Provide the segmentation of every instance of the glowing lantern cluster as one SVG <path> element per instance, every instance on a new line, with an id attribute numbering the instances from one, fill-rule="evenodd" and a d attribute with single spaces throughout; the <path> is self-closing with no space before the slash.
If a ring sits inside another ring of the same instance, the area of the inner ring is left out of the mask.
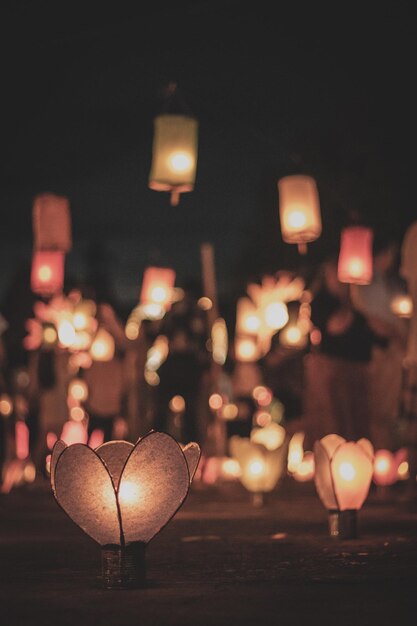
<path id="1" fill-rule="evenodd" d="M 269 350 L 272 335 L 286 326 L 289 320 L 287 302 L 300 299 L 304 292 L 304 281 L 298 277 L 293 277 L 289 272 L 280 272 L 277 277 L 269 276 L 263 276 L 261 284 L 252 283 L 247 286 L 248 297 L 239 298 L 237 302 L 235 336 L 235 352 L 237 360 L 246 361 L 256 361 Z"/>
<path id="2" fill-rule="evenodd" d="M 56 500 L 74 522 L 102 547 L 102 573 L 104 586 L 108 588 L 140 587 L 145 581 L 145 552 L 147 544 L 172 518 L 186 499 L 200 456 L 199 446 L 195 442 L 182 447 L 168 434 L 151 431 L 134 445 L 126 441 L 113 441 L 102 444 L 94 450 L 87 446 L 78 444 L 68 446 L 60 440 L 53 447 L 51 463 L 51 486 Z"/>
<path id="3" fill-rule="evenodd" d="M 321 234 L 322 229 L 319 198 L 316 182 L 312 177 L 304 175 L 292 175 L 281 178 L 278 182 L 280 224 L 282 237 L 285 242 L 293 244 L 298 244 L 300 252 L 306 250 L 302 247 L 307 243 L 316 240 Z"/>
<path id="4" fill-rule="evenodd" d="M 371 283 L 373 272 L 373 256 L 372 251 L 373 237 L 373 233 L 372 229 L 362 226 L 351 226 L 343 229 L 341 235 L 340 248 L 338 262 L 338 278 L 340 282 L 362 285 Z"/>
<path id="5" fill-rule="evenodd" d="M 241 472 L 240 479 L 241 483 L 247 490 L 253 494 L 253 504 L 260 507 L 264 502 L 264 495 L 275 488 L 284 471 L 287 453 L 287 445 L 286 438 L 283 439 L 281 445 L 273 449 L 269 449 L 263 444 L 252 440 L 252 438 L 245 438 L 234 435 L 230 439 L 230 450 L 231 456 L 239 462 Z M 271 446 L 271 439 L 275 436 L 266 437 Z M 255 437 L 262 437 L 256 433 Z"/>
<path id="6" fill-rule="evenodd" d="M 356 513 L 362 506 L 368 494 L 373 474 L 374 453 L 372 445 L 368 439 L 361 439 L 356 442 L 348 441 L 335 434 L 331 434 L 314 443 L 315 471 L 315 485 L 319 496 L 323 504 L 329 513 L 329 528 L 331 537 L 346 538 L 355 537 L 357 533 L 356 522 Z"/>

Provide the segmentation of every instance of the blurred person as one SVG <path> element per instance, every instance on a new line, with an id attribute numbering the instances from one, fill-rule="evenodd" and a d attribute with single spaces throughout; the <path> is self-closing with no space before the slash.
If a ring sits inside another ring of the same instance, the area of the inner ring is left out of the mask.
<path id="1" fill-rule="evenodd" d="M 91 366 L 84 370 L 83 377 L 88 387 L 88 397 L 85 403 L 85 408 L 88 414 L 88 431 L 89 437 L 94 430 L 102 430 L 105 442 L 112 439 L 114 426 L 117 420 L 123 417 L 126 411 L 126 395 L 125 354 L 127 342 L 124 331 L 124 327 L 110 304 L 106 303 L 99 303 L 97 309 L 97 318 L 100 326 L 111 334 L 115 342 L 115 350 L 113 358 L 107 361 L 93 361 Z"/>
<path id="2" fill-rule="evenodd" d="M 400 411 L 403 375 L 403 362 L 405 357 L 408 328 L 408 320 L 397 317 L 391 309 L 392 300 L 396 295 L 407 292 L 398 271 L 398 257 L 399 247 L 397 242 L 389 237 L 385 238 L 377 237 L 374 244 L 373 275 L 370 285 L 352 285 L 352 299 L 355 307 L 364 314 L 370 325 L 386 341 L 373 344 L 370 368 L 370 418 L 371 438 L 375 447 L 393 449 L 397 446 L 396 437 L 396 428 Z"/>
<path id="3" fill-rule="evenodd" d="M 306 445 L 310 449 L 314 442 L 327 434 L 335 433 L 349 440 L 356 440 L 362 437 L 370 437 L 370 367 L 373 345 L 384 340 L 373 331 L 364 315 L 353 307 L 350 296 L 350 285 L 338 281 L 336 257 L 325 261 L 320 269 L 318 282 L 311 305 L 311 320 L 316 330 L 320 333 L 321 339 L 305 357 L 305 392 L 303 402 L 303 416 L 306 428 Z"/>

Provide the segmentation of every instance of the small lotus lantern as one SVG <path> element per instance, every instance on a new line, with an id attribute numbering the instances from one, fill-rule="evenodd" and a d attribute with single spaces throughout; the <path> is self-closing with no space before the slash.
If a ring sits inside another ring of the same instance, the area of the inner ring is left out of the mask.
<path id="1" fill-rule="evenodd" d="M 171 519 L 185 501 L 200 458 L 200 447 L 194 442 L 182 447 L 172 436 L 162 432 L 151 431 L 134 444 L 123 440 L 106 442 L 95 449 L 83 444 L 66 445 L 61 439 L 53 447 L 51 462 L 51 483 L 53 494 L 58 503 L 75 523 L 101 546 L 102 556 L 102 577 L 105 588 L 127 588 L 144 586 L 146 578 L 145 553 L 147 544 Z"/>
<path id="2" fill-rule="evenodd" d="M 373 462 L 374 452 L 372 444 L 368 439 L 362 438 L 356 442 L 348 441 L 336 434 L 330 434 L 315 442 L 314 446 L 315 468 L 315 484 L 319 497 L 329 513 L 329 531 L 331 537 L 343 539 L 355 538 L 357 534 L 357 512 L 362 506 L 368 494 L 373 474 Z"/>

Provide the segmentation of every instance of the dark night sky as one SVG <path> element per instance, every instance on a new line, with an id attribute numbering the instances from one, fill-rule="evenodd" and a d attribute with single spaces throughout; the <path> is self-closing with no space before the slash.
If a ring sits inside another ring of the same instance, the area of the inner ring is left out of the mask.
<path id="1" fill-rule="evenodd" d="M 88 268 L 88 249 L 100 241 L 101 261 L 120 300 L 135 304 L 144 267 L 156 261 L 176 268 L 180 281 L 200 275 L 200 244 L 207 241 L 214 245 L 220 293 L 230 293 L 252 273 L 298 266 L 301 261 L 294 247 L 282 243 L 279 231 L 277 181 L 284 174 L 301 170 L 315 176 L 320 194 L 324 235 L 310 247 L 305 263 L 312 265 L 337 245 L 340 227 L 349 222 L 352 210 L 381 233 L 392 231 L 398 238 L 417 216 L 414 189 L 415 52 L 414 22 L 406 4 L 380 3 L 365 13 L 362 5 L 335 3 L 330 11 L 309 2 L 307 13 L 302 4 L 282 5 L 271 2 L 201 1 L 134 3 L 67 3 L 40 1 L 2 3 L 1 51 L 2 65 L 2 166 L 0 186 L 1 218 L 0 238 L 2 287 L 8 283 L 20 259 L 30 258 L 32 237 L 31 210 L 33 195 L 47 190 L 68 196 L 71 204 L 74 246 L 67 258 L 67 273 L 82 281 Z M 177 82 L 181 95 L 200 123 L 197 177 L 194 192 L 181 196 L 179 207 L 170 207 L 168 194 L 147 189 L 151 155 L 152 119 L 160 111 L 162 90 L 171 79 Z"/>

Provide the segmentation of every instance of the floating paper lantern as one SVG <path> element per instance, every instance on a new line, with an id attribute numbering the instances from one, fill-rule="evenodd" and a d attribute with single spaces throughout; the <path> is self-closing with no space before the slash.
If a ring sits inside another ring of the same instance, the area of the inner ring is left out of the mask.
<path id="1" fill-rule="evenodd" d="M 347 539 L 357 536 L 357 512 L 362 506 L 368 494 L 373 474 L 373 447 L 369 440 L 361 438 L 358 442 L 347 441 L 343 438 L 335 434 L 331 434 L 314 443 L 315 469 L 315 484 L 319 497 L 329 513 L 329 530 L 332 537 Z"/>
<path id="2" fill-rule="evenodd" d="M 304 455 L 304 449 L 303 445 L 305 436 L 304 432 L 300 431 L 293 434 L 289 442 L 288 450 L 287 469 L 290 474 L 294 473 L 302 462 Z"/>
<path id="3" fill-rule="evenodd" d="M 286 432 L 284 428 L 278 424 L 274 423 L 272 423 L 260 428 L 256 427 L 252 429 L 250 436 L 250 441 L 264 445 L 269 450 L 275 450 L 282 446 L 286 438 Z"/>
<path id="4" fill-rule="evenodd" d="M 230 438 L 230 451 L 232 458 L 236 458 L 239 463 L 241 470 L 240 480 L 244 487 L 253 494 L 253 504 L 256 506 L 262 506 L 264 502 L 264 495 L 275 488 L 284 471 L 286 460 L 287 450 L 286 439 L 282 445 L 277 448 L 270 450 L 264 445 L 245 438 L 235 435 Z"/>
<path id="5" fill-rule="evenodd" d="M 115 341 L 112 335 L 106 330 L 102 327 L 99 327 L 90 348 L 90 355 L 94 361 L 101 361 L 103 362 L 112 360 L 114 355 L 115 349 Z"/>
<path id="6" fill-rule="evenodd" d="M 198 121 L 192 116 L 172 114 L 161 114 L 154 119 L 154 130 L 151 169 L 149 179 L 149 187 L 154 190 L 171 192 L 171 205 L 178 205 L 180 193 L 193 191 L 195 181 L 197 161 L 198 137 Z"/>
<path id="7" fill-rule="evenodd" d="M 279 341 L 282 346 L 288 348 L 298 349 L 302 349 L 306 347 L 308 343 L 308 334 L 299 325 L 295 324 L 289 324 L 283 328 L 279 334 Z"/>
<path id="8" fill-rule="evenodd" d="M 372 254 L 373 234 L 372 229 L 362 226 L 350 226 L 342 230 L 339 256 L 338 261 L 338 278 L 340 282 L 364 285 L 371 283 L 373 272 L 373 258 Z"/>
<path id="9" fill-rule="evenodd" d="M 176 274 L 174 270 L 170 268 L 154 267 L 150 265 L 144 272 L 140 296 L 140 301 L 143 313 L 149 318 L 160 319 L 171 307 Z"/>
<path id="10" fill-rule="evenodd" d="M 314 241 L 320 236 L 322 229 L 319 199 L 316 182 L 312 177 L 304 175 L 293 175 L 282 178 L 278 181 L 279 201 L 279 212 L 282 237 L 285 242 L 295 244 L 304 244 Z"/>
<path id="11" fill-rule="evenodd" d="M 31 288 L 34 293 L 42 296 L 49 297 L 62 291 L 64 280 L 64 267 L 65 257 L 63 252 L 59 251 L 42 251 L 35 251 L 32 258 L 31 279 Z"/>
<path id="12" fill-rule="evenodd" d="M 314 478 L 315 470 L 315 464 L 314 453 L 311 451 L 306 451 L 301 461 L 296 468 L 292 474 L 292 477 L 298 482 L 306 482 L 311 480 Z"/>
<path id="13" fill-rule="evenodd" d="M 61 440 L 56 443 L 52 452 L 51 467 L 51 486 L 56 500 L 73 521 L 102 547 L 102 572 L 104 585 L 108 588 L 118 588 L 142 586 L 145 582 L 145 552 L 147 544 L 172 518 L 184 502 L 200 458 L 199 444 L 192 443 L 182 448 L 170 435 L 160 432 L 152 431 L 135 444 L 125 441 L 113 441 L 105 443 L 94 450 L 82 444 L 75 444 L 67 447 Z"/>
<path id="14" fill-rule="evenodd" d="M 43 193 L 36 196 L 34 202 L 32 210 L 32 220 L 34 240 L 34 250 L 57 250 L 66 253 L 72 248 L 71 230 L 71 217 L 70 213 L 69 200 L 65 197 L 49 193 Z"/>

